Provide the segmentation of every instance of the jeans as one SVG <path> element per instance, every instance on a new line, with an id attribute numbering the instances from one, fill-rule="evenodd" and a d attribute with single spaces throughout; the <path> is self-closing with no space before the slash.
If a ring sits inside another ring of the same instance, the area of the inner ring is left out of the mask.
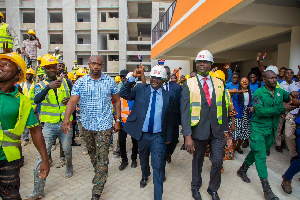
<path id="1" fill-rule="evenodd" d="M 29 141 L 29 129 L 25 128 L 22 136 L 24 141 Z"/>
<path id="2" fill-rule="evenodd" d="M 72 157 L 72 150 L 71 146 L 72 140 L 72 130 L 69 130 L 67 135 L 64 135 L 66 134 L 62 132 L 62 123 L 61 121 L 57 123 L 47 123 L 46 121 L 44 127 L 42 131 L 45 139 L 46 144 L 46 148 L 48 156 L 50 155 L 51 150 L 52 146 L 58 137 L 61 142 L 65 157 L 68 159 L 71 159 Z M 36 166 L 36 169 L 39 170 L 39 167 L 42 161 L 41 157 L 39 154 Z"/>

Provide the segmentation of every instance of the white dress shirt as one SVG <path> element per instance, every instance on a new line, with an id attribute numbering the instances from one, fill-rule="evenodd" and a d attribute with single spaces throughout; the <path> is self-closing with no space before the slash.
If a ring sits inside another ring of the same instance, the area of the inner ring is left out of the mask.
<path id="1" fill-rule="evenodd" d="M 300 83 L 298 82 L 293 81 L 290 85 L 285 81 L 283 81 L 280 85 L 281 88 L 286 91 L 290 93 L 294 91 L 298 91 L 300 88 Z M 299 108 L 297 108 L 291 111 L 290 112 L 290 113 L 295 115 L 298 114 L 299 110 Z"/>
<path id="2" fill-rule="evenodd" d="M 169 83 L 171 81 L 168 81 L 168 82 L 163 84 L 163 87 L 165 90 L 170 91 L 170 87 Z M 168 85 L 168 90 L 167 89 L 166 85 L 167 87 Z"/>
<path id="3" fill-rule="evenodd" d="M 206 80 L 206 81 L 208 85 L 209 89 L 210 97 L 211 100 L 212 98 L 213 90 L 213 86 L 212 82 L 211 77 L 209 74 L 206 78 L 209 78 Z M 202 75 L 197 74 L 198 79 L 200 82 L 202 86 L 203 89 L 204 82 L 204 78 L 206 77 L 200 76 Z"/>

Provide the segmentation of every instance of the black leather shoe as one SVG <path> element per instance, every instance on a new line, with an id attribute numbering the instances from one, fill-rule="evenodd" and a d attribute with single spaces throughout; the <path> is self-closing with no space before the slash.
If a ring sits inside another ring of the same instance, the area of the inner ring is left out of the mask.
<path id="1" fill-rule="evenodd" d="M 143 177 L 140 182 L 140 188 L 145 188 L 147 184 L 148 178 L 149 177 Z"/>
<path id="2" fill-rule="evenodd" d="M 118 147 L 113 153 L 113 155 L 121 156 L 120 155 L 120 147 Z"/>
<path id="3" fill-rule="evenodd" d="M 137 166 L 137 161 L 136 160 L 132 160 L 131 168 L 136 168 Z"/>
<path id="4" fill-rule="evenodd" d="M 192 189 L 191 192 L 192 190 L 192 197 L 196 200 L 202 200 L 199 190 L 197 191 Z"/>
<path id="5" fill-rule="evenodd" d="M 99 200 L 100 199 L 100 195 L 96 194 L 93 194 L 91 200 Z"/>
<path id="6" fill-rule="evenodd" d="M 166 153 L 166 161 L 169 163 L 171 163 L 171 154 Z"/>
<path id="7" fill-rule="evenodd" d="M 181 150 L 185 150 L 185 144 L 183 144 L 180 149 Z"/>
<path id="8" fill-rule="evenodd" d="M 240 149 L 236 148 L 235 151 L 236 151 L 240 154 L 243 154 L 243 151 Z"/>
<path id="9" fill-rule="evenodd" d="M 80 146 L 82 145 L 75 142 L 74 142 L 70 145 L 73 146 Z"/>
<path id="10" fill-rule="evenodd" d="M 207 192 L 212 196 L 212 200 L 220 200 L 220 199 L 217 192 L 211 191 L 208 187 Z"/>
<path id="11" fill-rule="evenodd" d="M 121 171 L 125 169 L 128 165 L 128 161 L 122 161 L 120 166 L 119 167 L 120 172 Z"/>

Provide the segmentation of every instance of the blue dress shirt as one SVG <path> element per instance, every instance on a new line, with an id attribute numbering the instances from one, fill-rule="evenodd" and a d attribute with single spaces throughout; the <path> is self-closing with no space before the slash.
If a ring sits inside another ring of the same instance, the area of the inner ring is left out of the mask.
<path id="1" fill-rule="evenodd" d="M 160 88 L 157 90 L 155 107 L 154 122 L 153 133 L 158 133 L 162 132 L 162 117 L 163 101 L 162 92 L 162 88 Z M 148 132 L 148 128 L 149 124 L 150 115 L 152 100 L 154 90 L 155 91 L 151 86 L 151 92 L 150 99 L 146 116 L 143 126 L 142 131 L 144 132 Z M 131 76 L 128 80 L 130 82 L 134 82 L 135 80 L 135 78 Z"/>

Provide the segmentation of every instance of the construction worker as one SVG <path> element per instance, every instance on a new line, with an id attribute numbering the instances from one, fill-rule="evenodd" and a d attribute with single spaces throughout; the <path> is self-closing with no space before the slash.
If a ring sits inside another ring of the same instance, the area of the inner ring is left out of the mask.
<path id="1" fill-rule="evenodd" d="M 120 76 L 116 76 L 115 79 L 115 80 L 118 86 L 119 82 L 120 84 L 121 78 Z"/>
<path id="2" fill-rule="evenodd" d="M 74 64 L 72 68 L 72 69 L 74 73 L 75 75 L 76 73 L 79 68 L 78 64 L 77 63 L 77 59 L 76 61 L 75 59 Z"/>
<path id="3" fill-rule="evenodd" d="M 70 79 L 73 83 L 74 84 L 76 80 L 75 76 L 72 72 L 68 72 L 68 79 Z"/>
<path id="4" fill-rule="evenodd" d="M 61 59 L 62 61 L 63 57 L 60 53 L 60 49 L 61 48 L 57 47 L 55 49 L 55 53 L 54 51 L 53 56 L 57 59 Z"/>
<path id="5" fill-rule="evenodd" d="M 30 129 L 34 144 L 38 150 L 41 156 L 41 163 L 39 166 L 37 175 L 42 179 L 47 177 L 50 170 L 46 150 L 45 141 L 37 120 L 32 109 L 30 99 L 20 93 L 14 85 L 16 82 L 21 83 L 25 80 L 27 67 L 25 62 L 18 53 L 10 53 L 8 54 L 0 54 L 0 113 L 0 175 L 1 173 L 0 183 L 1 187 L 0 192 L 0 196 L 3 200 L 12 199 L 21 199 L 20 192 L 20 163 L 21 153 L 20 151 L 21 145 L 20 137 L 26 127 Z M 14 189 L 10 189 L 12 185 Z"/>
<path id="6" fill-rule="evenodd" d="M 37 48 L 41 49 L 41 44 L 39 40 L 36 36 L 36 33 L 31 29 L 27 32 L 29 39 L 24 40 L 23 43 L 22 49 L 24 54 L 27 59 L 27 65 L 31 66 L 35 71 L 36 65 L 37 59 Z"/>
<path id="7" fill-rule="evenodd" d="M 263 75 L 264 86 L 256 90 L 253 95 L 253 101 L 254 111 L 252 115 L 251 124 L 250 147 L 251 150 L 246 157 L 245 160 L 239 170 L 238 169 L 237 174 L 245 183 L 250 183 L 250 180 L 247 175 L 247 171 L 252 164 L 255 163 L 258 175 L 260 179 L 263 188 L 264 196 L 266 200 L 277 200 L 279 199 L 272 191 L 268 181 L 268 174 L 267 167 L 266 163 L 267 153 L 273 145 L 275 141 L 275 137 L 280 116 L 286 112 L 295 109 L 296 107 L 291 105 L 289 93 L 283 90 L 276 87 L 277 83 L 277 74 L 270 70 L 266 70 Z"/>
<path id="8" fill-rule="evenodd" d="M 76 72 L 75 74 L 77 79 L 82 78 L 80 77 L 84 76 L 88 74 L 81 68 L 79 68 Z"/>
<path id="9" fill-rule="evenodd" d="M 32 68 L 28 68 L 26 72 L 26 82 L 20 84 L 20 85 L 22 89 L 23 94 L 31 100 L 31 104 L 34 111 L 36 107 L 36 104 L 34 104 L 34 89 L 36 85 L 36 84 L 33 80 L 33 78 L 35 74 L 34 70 Z M 23 134 L 23 139 L 24 141 L 23 146 L 25 146 L 30 143 L 29 140 L 29 129 L 25 128 L 25 130 Z"/>
<path id="10" fill-rule="evenodd" d="M 45 73 L 44 69 L 40 66 L 41 64 L 41 58 L 43 57 L 39 56 L 38 55 L 37 60 L 36 73 L 39 79 L 39 81 L 42 81 L 45 74 Z"/>
<path id="11" fill-rule="evenodd" d="M 9 47 L 10 51 L 13 51 L 13 44 L 14 42 L 18 53 L 21 54 L 20 45 L 19 39 L 18 38 L 13 28 L 13 27 L 8 24 L 4 22 L 5 18 L 3 14 L 0 11 L 0 48 L 3 48 L 3 42 L 8 42 L 8 49 Z"/>
<path id="12" fill-rule="evenodd" d="M 52 145 L 53 145 L 57 138 L 59 138 L 61 142 L 66 160 L 66 167 L 65 178 L 73 176 L 72 155 L 72 150 L 71 146 L 72 140 L 72 132 L 73 131 L 69 130 L 68 134 L 64 134 L 61 128 L 63 119 L 65 115 L 66 105 L 70 97 L 70 94 L 72 87 L 62 76 L 58 78 L 57 75 L 57 66 L 58 62 L 56 58 L 46 53 L 42 58 L 41 62 L 41 66 L 44 67 L 46 73 L 48 77 L 47 79 L 39 83 L 39 86 L 42 90 L 35 96 L 34 100 L 35 104 L 42 103 L 41 110 L 41 122 L 44 122 L 43 134 L 46 142 L 46 146 L 48 155 L 50 154 Z M 41 179 L 38 175 L 38 169 L 41 163 L 41 159 L 39 155 L 37 162 L 36 168 L 34 172 L 34 189 L 31 195 L 24 199 L 32 199 L 43 198 L 44 194 L 44 190 L 46 179 Z"/>

